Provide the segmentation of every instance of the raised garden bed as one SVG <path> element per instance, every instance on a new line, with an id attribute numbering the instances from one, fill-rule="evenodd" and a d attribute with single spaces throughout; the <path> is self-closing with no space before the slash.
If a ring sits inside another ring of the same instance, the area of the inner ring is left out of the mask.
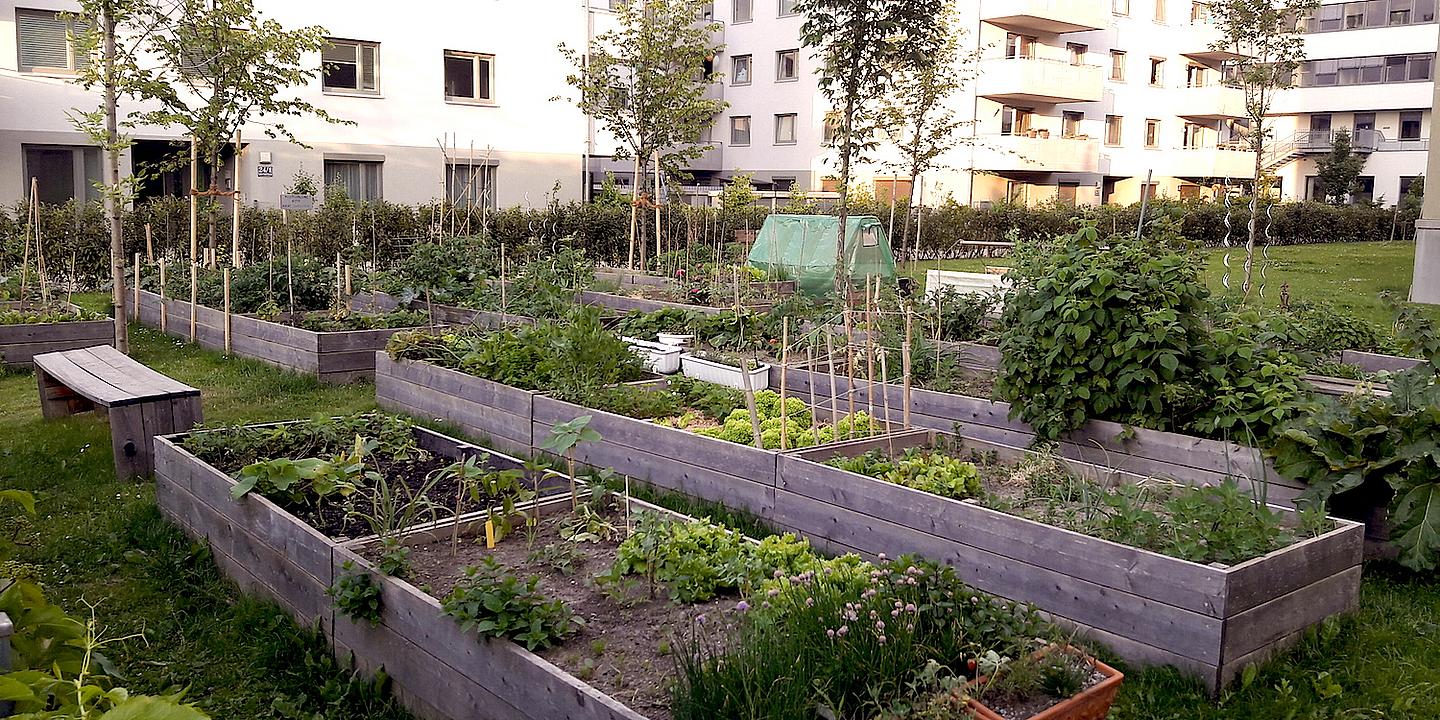
<path id="1" fill-rule="evenodd" d="M 446 325 L 469 326 L 491 329 L 515 325 L 533 325 L 536 321 L 532 318 L 511 313 L 501 313 L 416 300 L 403 304 L 400 298 L 375 290 L 364 290 L 352 296 L 350 306 L 354 310 L 389 312 L 401 309 L 425 310 L 431 313 L 437 323 Z"/>
<path id="2" fill-rule="evenodd" d="M 45 308 L 18 301 L 0 302 L 0 366 L 16 368 L 30 367 L 32 358 L 38 354 L 114 344 L 114 323 L 112 319 L 101 317 L 96 318 L 73 305 L 66 303 Z"/>
<path id="3" fill-rule="evenodd" d="M 1389 371 L 1394 372 L 1406 370 L 1422 363 L 1421 359 L 1350 350 L 1344 350 L 1338 360 L 1343 364 L 1354 366 L 1365 372 L 1372 372 Z"/>
<path id="4" fill-rule="evenodd" d="M 777 521 L 833 551 L 855 551 L 868 556 L 914 552 L 951 564 L 966 581 L 980 589 L 1034 605 L 1083 628 L 1127 659 L 1150 664 L 1171 664 L 1200 677 L 1213 690 L 1225 685 L 1243 668 L 1294 642 L 1305 629 L 1332 615 L 1354 609 L 1358 602 L 1364 526 L 1332 518 L 1333 530 L 1230 565 L 1194 562 L 1106 540 L 983 506 L 974 500 L 954 500 L 824 464 L 837 456 L 857 457 L 873 450 L 890 457 L 935 443 L 935 433 L 914 432 L 825 448 L 794 451 L 781 456 L 777 470 Z M 1004 463 L 1024 460 L 1027 452 L 965 437 L 964 448 L 997 454 Z M 1109 469 L 1070 461 L 1069 473 L 1105 483 L 1117 481 Z"/>
<path id="5" fill-rule="evenodd" d="M 395 328 L 333 332 L 317 332 L 260 319 L 252 316 L 231 314 L 230 319 L 230 352 L 302 374 L 312 375 L 327 383 L 347 383 L 358 379 L 373 377 L 375 351 L 383 349 L 391 336 L 405 328 Z M 190 338 L 191 303 L 166 298 L 163 302 L 158 294 L 140 290 L 138 307 L 140 323 L 159 328 L 176 337 Z M 224 351 L 225 347 L 225 314 L 221 311 L 198 305 L 195 309 L 195 337 L 198 344 L 208 349 Z"/>
<path id="6" fill-rule="evenodd" d="M 687 377 L 736 389 L 750 389 L 756 391 L 768 389 L 770 381 L 770 365 L 762 363 L 751 369 L 745 371 L 737 364 L 733 364 L 729 361 L 721 362 L 709 357 L 693 353 L 687 353 L 681 356 L 682 370 Z M 744 375 L 749 374 L 748 386 Z"/>

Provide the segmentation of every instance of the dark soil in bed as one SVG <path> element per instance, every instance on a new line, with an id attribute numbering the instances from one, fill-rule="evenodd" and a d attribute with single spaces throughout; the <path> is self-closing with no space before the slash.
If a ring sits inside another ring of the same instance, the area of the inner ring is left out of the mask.
<path id="1" fill-rule="evenodd" d="M 677 636 L 688 633 L 701 615 L 709 626 L 727 622 L 739 598 L 726 596 L 706 603 L 682 606 L 671 602 L 662 587 L 651 598 L 639 576 L 620 600 L 598 587 L 592 578 L 610 569 L 624 533 L 625 518 L 614 509 L 605 516 L 618 529 L 613 540 L 573 543 L 560 538 L 560 524 L 571 514 L 566 510 L 543 518 L 531 540 L 521 522 L 493 551 L 485 548 L 483 538 L 464 538 L 453 555 L 451 542 L 442 542 L 412 547 L 408 580 L 442 601 L 463 574 L 463 567 L 478 564 L 488 554 L 523 578 L 539 576 L 539 590 L 548 598 L 563 600 L 586 624 L 559 646 L 539 651 L 539 655 L 651 720 L 669 719 L 670 691 L 675 672 L 673 653 L 679 646 Z M 547 546 L 573 548 L 580 554 L 566 573 L 535 556 Z M 360 552 L 373 559 L 373 547 Z"/>

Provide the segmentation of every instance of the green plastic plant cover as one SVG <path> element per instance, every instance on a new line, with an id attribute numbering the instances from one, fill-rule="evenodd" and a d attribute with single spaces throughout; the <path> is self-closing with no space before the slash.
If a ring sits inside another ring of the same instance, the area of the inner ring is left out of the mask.
<path id="1" fill-rule="evenodd" d="M 838 218 L 834 216 L 772 214 L 766 218 L 748 257 L 749 265 L 768 273 L 785 275 L 796 280 L 799 292 L 816 298 L 833 292 L 836 275 L 836 245 L 838 232 Z M 895 279 L 896 265 L 890 244 L 880 220 L 873 216 L 851 216 L 847 220 L 845 267 L 853 283 L 862 285 L 867 277 Z"/>

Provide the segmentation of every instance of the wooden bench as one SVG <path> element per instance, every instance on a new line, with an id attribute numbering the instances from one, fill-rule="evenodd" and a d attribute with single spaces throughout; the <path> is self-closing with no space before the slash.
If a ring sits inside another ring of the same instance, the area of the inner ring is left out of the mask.
<path id="1" fill-rule="evenodd" d="M 102 408 L 106 411 L 111 428 L 112 444 L 117 475 L 123 478 L 146 477 L 153 471 L 152 437 L 187 431 L 202 421 L 201 391 L 156 372 L 107 345 L 38 355 L 34 357 L 42 412 L 47 420 Z"/>

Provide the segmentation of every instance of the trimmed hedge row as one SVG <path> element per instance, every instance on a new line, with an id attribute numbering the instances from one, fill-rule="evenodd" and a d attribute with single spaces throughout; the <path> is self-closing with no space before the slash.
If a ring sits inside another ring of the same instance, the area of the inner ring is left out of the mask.
<path id="1" fill-rule="evenodd" d="M 487 234 L 510 247 L 513 257 L 554 252 L 562 243 L 584 249 L 590 257 L 605 260 L 624 259 L 628 249 L 629 205 L 622 202 L 554 203 L 538 208 L 518 207 L 465 215 L 438 204 L 409 206 L 379 201 L 361 204 L 332 195 L 310 212 L 292 212 L 284 223 L 278 210 L 246 209 L 241 218 L 242 245 L 247 257 L 257 260 L 283 253 L 288 241 L 297 251 L 323 258 L 342 253 L 352 262 L 389 266 L 417 240 L 452 234 Z M 1001 205 L 979 208 L 948 202 L 924 211 L 918 254 L 923 258 L 951 258 L 965 254 L 958 241 L 999 241 L 1054 236 L 1072 230 L 1076 218 L 1096 219 L 1104 230 L 1136 227 L 1139 205 L 1077 208 L 1060 204 L 1035 206 Z M 1412 239 L 1415 213 L 1365 205 L 1335 206 L 1314 202 L 1266 204 L 1260 228 L 1274 245 Z M 98 203 L 71 203 L 42 206 L 40 231 L 51 275 L 74 278 L 81 287 L 99 287 L 108 279 L 108 231 Z M 664 208 L 662 234 L 666 248 L 731 240 L 734 230 L 758 229 L 770 209 L 761 206 L 724 210 L 675 205 Z M 151 225 L 155 253 L 177 258 L 189 256 L 189 206 L 184 198 L 161 198 L 140 203 L 124 216 L 127 255 L 145 251 L 145 224 Z M 1219 246 L 1228 232 L 1232 242 L 1244 243 L 1249 208 L 1242 199 L 1227 207 L 1213 201 L 1161 199 L 1150 204 L 1151 218 L 1164 214 L 1178 221 L 1183 236 L 1207 246 Z M 0 208 L 0 274 L 20 264 L 24 250 L 26 205 Z M 202 247 L 209 246 L 212 232 L 222 255 L 228 250 L 231 219 L 213 206 L 202 210 L 199 236 Z M 903 240 L 903 207 L 894 221 L 896 254 L 907 259 L 915 249 L 914 217 Z M 890 219 L 889 205 L 863 199 L 852 212 Z M 641 223 L 644 248 L 654 248 L 652 220 Z M 778 212 L 813 211 L 810 206 L 781 207 Z"/>

